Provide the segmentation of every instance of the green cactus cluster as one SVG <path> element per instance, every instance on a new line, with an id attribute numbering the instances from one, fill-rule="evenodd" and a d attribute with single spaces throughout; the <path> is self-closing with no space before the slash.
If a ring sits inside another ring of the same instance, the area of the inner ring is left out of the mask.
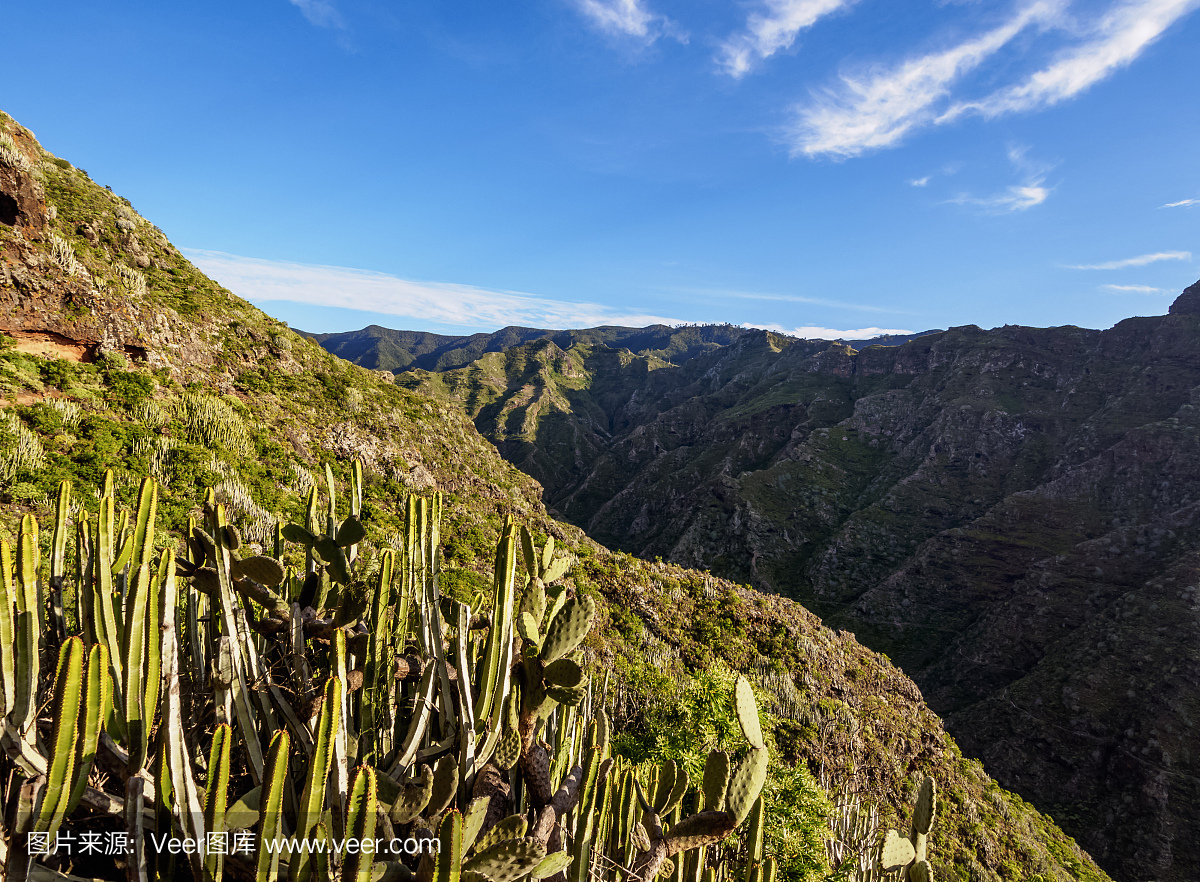
<path id="1" fill-rule="evenodd" d="M 155 547 L 158 487 L 151 477 L 141 482 L 135 511 L 119 511 L 109 472 L 94 511 L 72 509 L 70 483 L 61 485 L 45 573 L 35 518 L 24 515 L 14 547 L 0 540 L 0 688 L 3 696 L 4 832 L 3 873 L 11 880 L 68 878 L 78 868 L 59 853 L 30 854 L 25 837 L 101 827 L 124 832 L 132 848 L 106 866 L 130 879 L 395 880 L 402 882 L 584 882 L 592 876 L 624 882 L 724 882 L 741 873 L 747 882 L 773 882 L 776 865 L 762 854 L 763 788 L 768 762 L 753 692 L 744 678 L 736 686 L 736 712 L 747 744 L 737 757 L 713 750 L 699 782 L 672 761 L 639 767 L 612 753 L 603 690 L 591 681 L 584 646 L 597 614 L 595 602 L 563 585 L 569 561 L 509 518 L 497 546 L 490 604 L 484 610 L 440 594 L 440 496 L 409 498 L 399 547 L 380 550 L 363 545 L 361 465 L 354 464 L 344 512 L 332 473 L 326 468 L 324 503 L 316 486 L 309 491 L 303 523 L 276 525 L 270 552 L 252 553 L 211 489 L 176 548 Z M 416 853 L 338 851 L 334 845 L 346 839 L 419 843 Z M 749 819 L 744 861 L 721 860 L 708 846 L 722 842 Z M 166 835 L 204 845 L 224 836 L 225 848 L 186 847 L 172 854 L 149 846 Z M 227 844 L 254 833 L 248 854 Z"/>

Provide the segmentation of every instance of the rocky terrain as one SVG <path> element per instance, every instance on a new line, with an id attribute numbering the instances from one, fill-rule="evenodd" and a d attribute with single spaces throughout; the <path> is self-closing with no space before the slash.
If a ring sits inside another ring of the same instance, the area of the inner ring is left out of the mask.
<path id="1" fill-rule="evenodd" d="M 783 777 L 797 763 L 822 780 L 838 806 L 878 807 L 880 824 L 902 823 L 922 775 L 934 775 L 943 802 L 931 841 L 931 859 L 939 877 L 967 882 L 1034 878 L 1096 880 L 1109 878 L 1046 815 L 993 782 L 979 762 L 965 757 L 907 675 L 844 631 L 835 633 L 797 603 L 673 564 L 642 561 L 597 545 L 577 528 L 549 517 L 536 482 L 503 460 L 457 407 L 401 388 L 390 377 L 334 357 L 207 279 L 124 200 L 92 182 L 86 173 L 42 150 L 29 131 L 0 115 L 0 171 L 0 339 L 0 534 L 11 539 L 17 518 L 29 511 L 46 518 L 59 480 L 72 479 L 84 504 L 106 468 L 115 469 L 117 494 L 127 504 L 147 472 L 160 482 L 159 520 L 164 527 L 181 527 L 211 485 L 238 519 L 249 542 L 262 541 L 277 518 L 298 519 L 304 494 L 327 464 L 342 481 L 355 457 L 367 466 L 363 521 L 373 541 L 385 543 L 397 532 L 404 494 L 439 489 L 445 494 L 443 591 L 472 592 L 490 583 L 491 554 L 504 516 L 512 514 L 574 557 L 568 583 L 598 600 L 601 625 L 589 649 L 590 662 L 615 676 L 618 735 L 654 755 L 656 715 L 671 711 L 697 678 L 742 670 L 751 676 L 773 718 L 772 745 Z"/>
<path id="2" fill-rule="evenodd" d="M 680 365 L 604 346 L 533 341 L 447 372 L 404 372 L 397 382 L 463 409 L 507 459 L 542 483 L 549 508 L 599 541 L 650 560 L 660 557 L 798 599 L 833 626 L 849 629 L 912 676 L 969 754 L 981 758 L 1002 783 L 1051 813 L 1118 879 L 1186 879 L 1200 860 L 1200 556 L 1200 283 L 1184 292 L 1167 316 L 1125 319 L 1110 330 L 964 327 L 927 334 L 893 348 L 806 341 L 758 331 Z"/>

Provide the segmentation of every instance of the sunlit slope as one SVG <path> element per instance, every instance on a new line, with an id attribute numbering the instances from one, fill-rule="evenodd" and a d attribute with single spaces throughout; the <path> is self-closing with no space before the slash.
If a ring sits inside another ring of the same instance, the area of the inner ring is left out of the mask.
<path id="1" fill-rule="evenodd" d="M 371 539 L 384 543 L 398 529 L 400 505 L 408 492 L 440 489 L 445 495 L 446 592 L 470 592 L 486 584 L 501 520 L 510 512 L 531 525 L 539 539 L 552 533 L 575 560 L 567 579 L 576 591 L 596 595 L 601 608 L 599 634 L 590 651 L 593 663 L 613 673 L 624 697 L 616 728 L 642 744 L 655 744 L 657 726 L 696 674 L 733 669 L 749 673 L 777 720 L 772 739 L 776 756 L 823 772 L 830 789 L 879 803 L 884 824 L 906 818 L 917 780 L 933 774 L 945 799 L 931 847 L 936 871 L 944 878 L 1107 878 L 1051 821 L 994 784 L 977 762 L 964 759 L 910 679 L 845 633 L 833 633 L 797 604 L 675 565 L 646 563 L 598 546 L 574 527 L 547 517 L 537 483 L 502 459 L 457 407 L 398 387 L 387 377 L 339 360 L 203 277 L 151 224 L 81 171 L 41 150 L 29 133 L 4 117 L 0 123 L 20 157 L 0 156 L 0 185 L 6 213 L 0 226 L 1 431 L 0 528 L 11 535 L 15 517 L 29 510 L 46 517 L 57 481 L 71 477 L 80 495 L 89 494 L 106 468 L 116 469 L 118 492 L 128 504 L 141 474 L 154 474 L 162 485 L 159 519 L 179 527 L 210 484 L 238 516 L 249 541 L 260 541 L 277 516 L 296 517 L 296 498 L 328 467 L 343 481 L 355 457 L 367 466 L 364 518 Z"/>

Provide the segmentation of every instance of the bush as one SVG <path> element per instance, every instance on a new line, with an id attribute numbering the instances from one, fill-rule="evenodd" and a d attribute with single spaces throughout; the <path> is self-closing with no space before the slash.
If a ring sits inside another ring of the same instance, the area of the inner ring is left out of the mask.
<path id="1" fill-rule="evenodd" d="M 46 360 L 39 368 L 42 381 L 48 385 L 61 389 L 66 389 L 73 375 L 73 370 L 71 364 L 63 359 Z"/>
<path id="2" fill-rule="evenodd" d="M 126 410 L 131 410 L 151 396 L 156 388 L 154 381 L 147 375 L 134 371 L 109 370 L 105 374 L 105 383 L 110 391 L 110 398 L 123 406 Z"/>

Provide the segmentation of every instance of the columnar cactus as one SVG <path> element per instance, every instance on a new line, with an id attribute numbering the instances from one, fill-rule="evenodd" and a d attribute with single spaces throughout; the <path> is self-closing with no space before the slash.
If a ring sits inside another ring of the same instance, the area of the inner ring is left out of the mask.
<path id="1" fill-rule="evenodd" d="M 561 583 L 570 566 L 551 538 L 539 549 L 528 529 L 507 519 L 497 548 L 490 610 L 440 595 L 439 497 L 409 497 L 400 547 L 377 554 L 361 553 L 363 473 L 354 465 L 346 513 L 340 511 L 333 472 L 326 468 L 325 499 L 313 488 L 302 524 L 276 525 L 271 556 L 250 553 L 211 490 L 178 549 L 156 548 L 157 487 L 151 478 L 141 482 L 135 511 L 118 511 L 113 473 L 106 474 L 96 511 L 70 515 L 71 486 L 60 488 L 47 581 L 42 583 L 35 518 L 23 517 L 15 548 L 0 540 L 0 685 L 3 691 L 4 749 L 25 782 L 13 801 L 30 809 L 29 830 L 52 832 L 73 824 L 76 807 L 120 817 L 138 850 L 129 863 L 131 873 L 212 881 L 235 875 L 259 880 L 390 879 L 424 882 L 583 882 L 598 874 L 650 882 L 669 866 L 673 882 L 697 882 L 710 876 L 703 847 L 722 839 L 754 815 L 750 839 L 759 843 L 767 753 L 750 684 L 739 678 L 735 692 L 738 719 L 748 745 L 739 762 L 713 751 L 693 799 L 687 774 L 672 761 L 641 770 L 610 754 L 609 722 L 586 670 L 585 643 L 596 616 L 596 602 Z M 147 832 L 170 832 L 197 840 L 250 829 L 259 838 L 252 855 L 211 851 L 148 861 Z M 344 837 L 439 841 L 438 856 L 328 854 L 319 849 Z M 124 767 L 128 783 L 119 796 L 88 784 L 89 773 L 104 751 L 104 768 Z M 59 662 L 50 692 L 39 695 L 40 665 L 57 651 Z M 752 847 L 753 882 L 770 882 L 772 862 Z M 53 735 L 39 740 L 35 715 L 50 697 Z M 13 880 L 28 876 L 29 862 L 17 860 L 6 869 Z M 73 571 L 65 558 L 69 535 L 75 536 Z"/>

